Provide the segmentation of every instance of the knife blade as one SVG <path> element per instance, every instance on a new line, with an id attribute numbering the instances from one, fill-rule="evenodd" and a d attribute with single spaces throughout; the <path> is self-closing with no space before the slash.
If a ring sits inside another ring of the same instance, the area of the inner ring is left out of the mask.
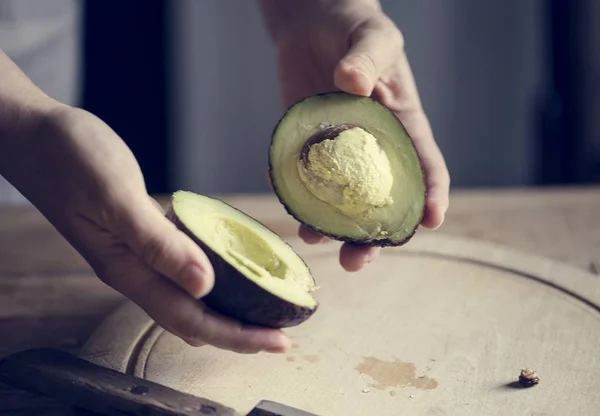
<path id="1" fill-rule="evenodd" d="M 166 386 L 128 374 L 100 366 L 60 350 L 48 348 L 20 351 L 0 360 L 0 381 L 8 385 L 53 398 L 67 405 L 97 414 L 121 416 L 125 415 L 136 416 L 243 416 L 232 408 L 211 400 L 175 390 Z M 319 416 L 274 401 L 262 400 L 245 416 Z"/>

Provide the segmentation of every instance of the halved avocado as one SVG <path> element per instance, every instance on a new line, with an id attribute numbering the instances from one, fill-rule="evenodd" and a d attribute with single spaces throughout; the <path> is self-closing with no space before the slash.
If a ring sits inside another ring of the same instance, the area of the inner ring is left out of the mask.
<path id="1" fill-rule="evenodd" d="M 311 294 L 316 288 L 310 269 L 298 254 L 274 232 L 252 217 L 218 199 L 186 191 L 177 191 L 172 196 L 166 215 L 176 226 L 194 240 L 205 252 L 212 263 L 215 273 L 215 286 L 202 300 L 208 306 L 220 313 L 245 323 L 272 328 L 280 328 L 300 325 L 317 311 L 318 303 Z"/>
<path id="2" fill-rule="evenodd" d="M 288 108 L 274 129 L 269 150 L 269 173 L 274 191 L 288 213 L 305 226 L 323 235 L 339 240 L 361 245 L 380 246 L 400 246 L 409 241 L 422 221 L 426 197 L 426 188 L 421 161 L 413 143 L 406 130 L 394 113 L 371 98 L 340 92 L 331 92 L 306 98 Z"/>

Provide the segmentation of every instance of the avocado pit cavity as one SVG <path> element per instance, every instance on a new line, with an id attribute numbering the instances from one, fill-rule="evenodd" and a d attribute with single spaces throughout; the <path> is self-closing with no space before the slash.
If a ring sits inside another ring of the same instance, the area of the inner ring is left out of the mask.
<path id="1" fill-rule="evenodd" d="M 266 241 L 251 229 L 247 227 L 243 224 L 231 218 L 220 216 L 214 219 L 216 234 L 226 251 L 240 266 L 244 267 L 260 278 L 267 278 L 272 277 L 282 279 L 292 277 L 292 272 L 283 260 L 279 258 Z"/>
<path id="2" fill-rule="evenodd" d="M 189 237 L 205 252 L 214 269 L 215 278 L 212 290 L 202 298 L 202 302 L 216 312 L 244 323 L 271 328 L 284 328 L 298 325 L 310 318 L 318 309 L 318 302 L 311 294 L 316 288 L 316 283 L 307 265 L 291 246 L 274 232 L 251 216 L 218 199 L 186 191 L 178 191 L 173 194 L 166 216 L 181 231 Z"/>
<path id="3" fill-rule="evenodd" d="M 326 126 L 308 139 L 302 148 L 298 162 L 298 170 L 300 179 L 311 194 L 320 200 L 337 209 L 348 216 L 361 219 L 367 216 L 375 209 L 390 205 L 393 201 L 391 194 L 394 181 L 389 159 L 374 136 L 360 127 L 350 124 L 339 124 L 341 125 Z"/>

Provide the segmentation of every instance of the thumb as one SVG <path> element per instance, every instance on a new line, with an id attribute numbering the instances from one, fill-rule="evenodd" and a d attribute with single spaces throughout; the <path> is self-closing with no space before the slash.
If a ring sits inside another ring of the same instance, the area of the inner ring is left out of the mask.
<path id="1" fill-rule="evenodd" d="M 193 240 L 178 229 L 147 196 L 143 201 L 137 203 L 130 201 L 129 206 L 136 209 L 127 208 L 121 217 L 118 226 L 119 233 L 124 239 L 134 253 L 151 269 L 167 277 L 195 298 L 199 298 L 209 293 L 214 284 L 214 270 L 207 256 Z"/>
<path id="2" fill-rule="evenodd" d="M 382 73 L 386 71 L 398 57 L 398 53 L 402 50 L 402 42 L 398 30 L 391 34 L 379 24 L 367 23 L 356 30 L 351 38 L 350 48 L 346 54 L 339 62 L 334 71 L 334 81 L 337 89 L 359 95 L 370 96 Z"/>

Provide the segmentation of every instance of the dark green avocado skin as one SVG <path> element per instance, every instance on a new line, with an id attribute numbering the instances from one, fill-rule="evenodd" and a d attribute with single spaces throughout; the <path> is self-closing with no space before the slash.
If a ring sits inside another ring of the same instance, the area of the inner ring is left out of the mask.
<path id="1" fill-rule="evenodd" d="M 279 329 L 300 325 L 309 319 L 318 310 L 318 305 L 314 308 L 301 307 L 280 298 L 266 291 L 247 278 L 234 267 L 223 259 L 192 233 L 188 229 L 178 218 L 170 203 L 167 209 L 166 216 L 176 227 L 192 239 L 206 254 L 214 269 L 215 277 L 214 287 L 208 294 L 201 299 L 207 306 L 223 315 L 234 319 L 242 323 L 262 327 Z"/>
<path id="2" fill-rule="evenodd" d="M 301 216 L 291 207 L 286 203 L 280 195 L 277 181 L 275 178 L 272 165 L 270 161 L 272 156 L 271 152 L 276 133 L 280 125 L 289 111 L 297 105 L 310 98 L 319 97 L 325 97 L 339 95 L 346 95 L 359 97 L 362 99 L 368 99 L 377 102 L 370 97 L 359 96 L 354 94 L 338 91 L 331 91 L 329 92 L 319 93 L 302 99 L 288 107 L 275 126 L 272 131 L 271 138 L 271 145 L 269 149 L 269 158 L 268 172 L 270 181 L 274 192 L 277 198 L 284 208 L 287 213 L 306 228 L 314 232 L 335 240 L 348 243 L 359 246 L 384 247 L 399 247 L 404 245 L 410 241 L 415 235 L 419 227 L 418 225 L 411 230 L 405 237 L 399 240 L 385 239 L 368 239 L 362 240 L 332 233 L 314 226 L 302 220 Z M 421 161 L 420 168 L 421 177 L 425 178 L 425 174 L 422 167 L 422 158 L 411 140 L 412 147 Z M 425 204 L 420 215 L 419 225 L 425 214 Z M 396 115 L 386 107 L 383 107 L 395 116 L 397 120 Z M 427 200 L 427 190 L 424 195 Z M 349 124 L 353 124 L 350 120 Z M 398 120 L 401 125 L 402 123 Z"/>

